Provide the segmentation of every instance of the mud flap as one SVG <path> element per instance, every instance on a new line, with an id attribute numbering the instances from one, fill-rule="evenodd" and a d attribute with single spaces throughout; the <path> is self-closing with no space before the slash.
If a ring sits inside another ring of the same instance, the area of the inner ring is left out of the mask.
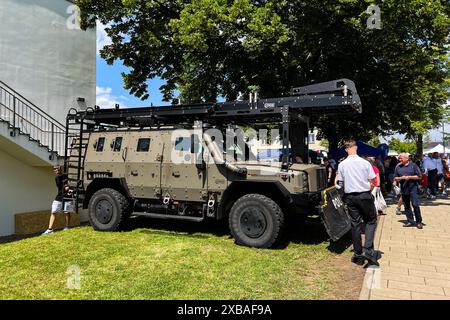
<path id="1" fill-rule="evenodd" d="M 351 220 L 347 212 L 343 201 L 340 196 L 338 191 L 334 186 L 323 191 L 322 192 L 323 201 L 321 209 L 321 218 L 325 226 L 327 232 L 330 237 L 333 241 L 337 241 L 348 232 L 351 228 Z"/>

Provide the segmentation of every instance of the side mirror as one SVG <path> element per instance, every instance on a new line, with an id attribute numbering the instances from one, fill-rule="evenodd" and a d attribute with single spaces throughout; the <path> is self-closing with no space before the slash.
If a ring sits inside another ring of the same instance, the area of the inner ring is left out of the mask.
<path id="1" fill-rule="evenodd" d="M 113 140 L 110 145 L 111 149 L 113 149 L 115 145 L 115 140 Z"/>
<path id="2" fill-rule="evenodd" d="M 96 150 L 97 149 L 98 141 L 99 140 L 96 140 L 93 145 L 93 148 Z"/>

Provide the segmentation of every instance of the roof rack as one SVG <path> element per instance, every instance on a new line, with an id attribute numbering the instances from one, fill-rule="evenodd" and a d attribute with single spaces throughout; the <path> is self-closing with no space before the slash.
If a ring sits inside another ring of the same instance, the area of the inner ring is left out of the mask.
<path id="1" fill-rule="evenodd" d="M 165 125 L 191 123 L 195 121 L 202 121 L 214 124 L 245 123 L 250 123 L 254 124 L 280 121 L 284 123 L 286 114 L 295 113 L 299 115 L 309 116 L 315 114 L 326 114 L 351 112 L 361 113 L 362 109 L 361 102 L 353 81 L 346 79 L 332 81 L 305 86 L 292 89 L 290 96 L 276 98 L 262 99 L 255 101 L 241 101 L 199 104 L 193 104 L 166 106 L 157 106 L 137 108 L 122 108 L 104 109 L 96 108 L 78 112 L 74 114 L 69 114 L 68 117 L 77 118 L 84 118 L 85 122 L 94 125 L 139 126 Z"/>

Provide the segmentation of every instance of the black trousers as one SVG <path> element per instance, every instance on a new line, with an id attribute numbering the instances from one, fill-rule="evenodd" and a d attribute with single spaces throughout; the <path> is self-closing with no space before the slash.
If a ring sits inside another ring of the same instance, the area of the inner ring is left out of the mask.
<path id="1" fill-rule="evenodd" d="M 430 193 L 433 195 L 436 195 L 436 191 L 438 183 L 437 176 L 437 169 L 433 169 L 435 170 L 429 170 L 428 173 L 428 188 L 430 189 Z"/>
<path id="2" fill-rule="evenodd" d="M 390 181 L 389 177 L 389 173 L 385 173 L 385 179 L 384 179 L 386 183 L 386 192 L 389 193 L 391 192 L 392 188 L 392 181 Z"/>
<path id="3" fill-rule="evenodd" d="M 413 224 L 417 223 L 422 223 L 422 218 L 419 203 L 419 197 L 417 191 L 418 190 L 414 190 L 409 194 L 402 194 L 403 201 L 405 209 L 406 216 L 408 222 Z M 414 211 L 414 215 L 413 216 L 413 212 L 411 209 L 411 204 L 412 206 Z"/>
<path id="4" fill-rule="evenodd" d="M 374 239 L 377 222 L 377 214 L 374 202 L 374 198 L 370 192 L 365 192 L 363 193 L 349 193 L 345 194 L 344 199 L 348 209 L 348 212 L 351 218 L 352 230 L 352 235 L 354 251 L 355 255 L 360 255 L 364 252 L 368 257 L 377 258 L 374 249 Z M 363 246 L 361 235 L 365 227 L 365 242 Z"/>

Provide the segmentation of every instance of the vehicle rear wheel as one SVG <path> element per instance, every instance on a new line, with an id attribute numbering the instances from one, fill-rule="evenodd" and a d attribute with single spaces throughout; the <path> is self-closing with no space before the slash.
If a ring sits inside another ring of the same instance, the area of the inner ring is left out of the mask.
<path id="1" fill-rule="evenodd" d="M 104 188 L 96 192 L 89 201 L 89 205 L 88 207 L 90 222 L 94 229 L 100 231 L 116 231 L 123 227 L 123 224 L 130 215 L 130 204 L 127 198 L 122 194 L 116 190 L 108 188 Z"/>
<path id="2" fill-rule="evenodd" d="M 275 201 L 265 196 L 258 194 L 248 194 L 238 199 L 234 204 L 231 209 L 229 217 L 229 224 L 231 233 L 237 243 L 245 246 L 261 248 L 269 248 L 279 239 L 284 223 L 284 215 L 281 209 Z"/>

